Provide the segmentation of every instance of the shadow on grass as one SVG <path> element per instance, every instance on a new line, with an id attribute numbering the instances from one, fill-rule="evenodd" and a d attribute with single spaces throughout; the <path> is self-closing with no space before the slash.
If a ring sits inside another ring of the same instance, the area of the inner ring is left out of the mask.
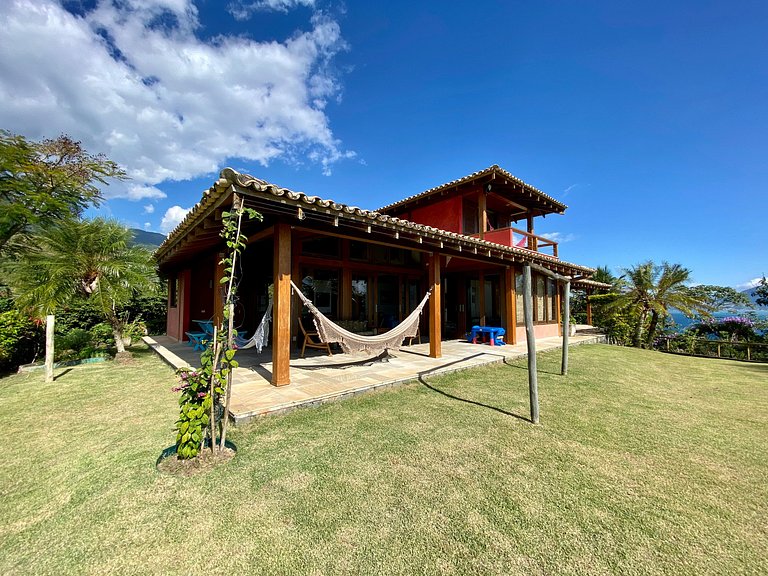
<path id="1" fill-rule="evenodd" d="M 498 407 L 486 404 L 473 400 L 452 394 L 438 388 L 428 383 L 424 378 L 439 369 L 443 369 L 447 366 L 465 361 L 467 359 L 462 359 L 439 367 L 418 373 L 418 382 L 430 390 L 451 399 L 494 411 L 509 416 L 513 417 L 526 422 L 532 423 L 531 419 Z"/>
<path id="2" fill-rule="evenodd" d="M 69 373 L 74 369 L 70 367 L 55 375 L 54 377 L 54 381 L 58 380 Z"/>
<path id="3" fill-rule="evenodd" d="M 502 361 L 505 365 L 511 368 L 521 370 L 527 372 L 528 370 L 527 364 L 517 364 L 513 361 L 521 360 L 521 356 L 516 358 L 506 358 Z M 539 373 L 560 376 L 561 374 L 559 370 L 555 371 L 545 370 L 538 367 L 537 364 L 537 372 Z"/>

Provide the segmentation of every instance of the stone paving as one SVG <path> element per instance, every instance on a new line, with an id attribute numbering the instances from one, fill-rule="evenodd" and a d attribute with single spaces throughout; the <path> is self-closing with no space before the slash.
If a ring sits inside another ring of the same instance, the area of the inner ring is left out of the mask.
<path id="1" fill-rule="evenodd" d="M 472 344 L 462 340 L 442 341 L 442 358 L 429 358 L 429 343 L 417 344 L 396 350 L 386 359 L 339 353 L 332 356 L 317 352 L 304 358 L 291 357 L 291 384 L 279 387 L 270 385 L 272 365 L 270 348 L 258 353 L 254 350 L 239 350 L 237 357 L 240 366 L 234 373 L 230 411 L 235 423 L 242 423 L 258 416 L 281 413 L 303 406 L 310 406 L 418 379 L 424 376 L 445 373 L 497 362 L 526 355 L 526 343 L 493 347 L 483 344 Z M 144 337 L 145 342 L 173 367 L 194 366 L 199 363 L 199 353 L 189 346 L 164 336 Z M 604 342 L 604 336 L 586 328 L 570 338 L 571 345 Z M 549 350 L 562 347 L 562 338 L 544 338 L 536 341 L 537 351 Z"/>

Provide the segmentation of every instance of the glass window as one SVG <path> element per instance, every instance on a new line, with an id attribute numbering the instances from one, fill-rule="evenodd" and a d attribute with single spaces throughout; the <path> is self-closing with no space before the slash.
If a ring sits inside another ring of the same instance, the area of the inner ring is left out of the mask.
<path id="1" fill-rule="evenodd" d="M 169 307 L 178 307 L 178 293 L 179 281 L 178 276 L 175 275 L 170 278 L 168 282 L 169 290 Z"/>
<path id="2" fill-rule="evenodd" d="M 307 255 L 313 255 L 327 257 L 340 258 L 340 242 L 338 238 L 332 237 L 318 237 L 316 238 L 307 239 L 302 242 L 302 254 Z"/>
<path id="3" fill-rule="evenodd" d="M 475 234 L 479 232 L 478 208 L 477 204 L 465 200 L 462 207 L 463 217 L 463 233 L 467 235 Z"/>
<path id="4" fill-rule="evenodd" d="M 545 310 L 545 303 L 546 293 L 545 278 L 539 274 L 534 277 L 535 283 L 535 320 L 539 322 L 546 321 Z"/>
<path id="5" fill-rule="evenodd" d="M 352 320 L 363 321 L 367 322 L 368 318 L 368 279 L 364 276 L 353 276 L 351 289 L 352 291 Z"/>
<path id="6" fill-rule="evenodd" d="M 556 282 L 552 279 L 547 279 L 547 319 L 551 322 L 556 322 L 556 299 L 557 289 Z"/>
<path id="7" fill-rule="evenodd" d="M 303 293 L 310 299 L 320 312 L 333 319 L 338 318 L 338 304 L 339 270 L 317 269 L 314 270 L 306 270 L 303 275 L 301 288 Z"/>
<path id="8" fill-rule="evenodd" d="M 520 272 L 515 272 L 516 306 L 516 322 L 520 325 L 524 324 L 524 311 L 523 288 L 523 274 Z"/>
<path id="9" fill-rule="evenodd" d="M 364 261 L 368 259 L 368 244 L 363 242 L 355 241 L 350 241 L 350 253 L 349 257 L 353 260 L 362 260 Z"/>

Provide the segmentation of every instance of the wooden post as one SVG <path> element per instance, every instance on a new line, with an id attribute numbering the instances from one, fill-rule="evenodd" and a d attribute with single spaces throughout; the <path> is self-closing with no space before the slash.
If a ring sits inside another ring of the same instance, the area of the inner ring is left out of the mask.
<path id="1" fill-rule="evenodd" d="M 429 272 L 432 291 L 430 296 L 429 305 L 429 311 L 430 313 L 429 320 L 430 357 L 439 358 L 442 356 L 441 351 L 441 290 L 440 267 L 440 255 L 436 251 L 430 254 L 429 263 Z"/>
<path id="2" fill-rule="evenodd" d="M 563 322 L 563 335 L 562 356 L 561 375 L 567 375 L 568 367 L 569 338 L 570 328 L 570 282 L 566 281 L 564 284 L 564 299 Z"/>
<path id="3" fill-rule="evenodd" d="M 536 350 L 535 337 L 533 323 L 533 308 L 531 280 L 531 269 L 529 264 L 524 264 L 523 268 L 524 316 L 526 330 L 528 363 L 529 389 L 531 421 L 535 424 L 539 424 L 539 413 L 537 379 Z"/>
<path id="4" fill-rule="evenodd" d="M 592 289 L 588 288 L 586 291 L 586 306 L 587 324 L 592 326 L 592 307 L 590 297 L 592 293 Z"/>
<path id="5" fill-rule="evenodd" d="M 514 268 L 510 266 L 505 268 L 505 290 L 507 342 L 512 345 L 516 344 L 516 318 L 517 314 L 516 307 L 516 293 Z"/>
<path id="6" fill-rule="evenodd" d="M 215 266 L 213 282 L 213 288 L 214 292 L 213 297 L 213 313 L 212 318 L 215 326 L 221 326 L 223 321 L 223 315 L 222 313 L 225 305 L 223 293 L 224 288 L 221 281 L 224 276 L 224 267 L 221 263 L 221 261 L 226 255 L 222 253 L 217 253 L 216 256 Z"/>
<path id="7" fill-rule="evenodd" d="M 273 356 L 272 379 L 271 383 L 276 386 L 286 385 L 290 383 L 290 338 L 291 308 L 291 233 L 290 226 L 284 223 L 280 223 L 275 226 L 274 235 L 274 268 L 273 279 L 274 283 L 273 326 L 273 344 L 272 348 Z"/>
<path id="8" fill-rule="evenodd" d="M 534 220 L 533 216 L 529 213 L 527 217 L 527 231 L 529 235 L 527 239 L 527 245 L 528 249 L 536 251 L 538 249 L 536 237 L 530 236 L 534 234 Z"/>
<path id="9" fill-rule="evenodd" d="M 45 361 L 45 382 L 51 382 L 55 379 L 53 377 L 54 363 L 54 330 L 55 316 L 51 314 L 46 316 L 46 338 Z"/>

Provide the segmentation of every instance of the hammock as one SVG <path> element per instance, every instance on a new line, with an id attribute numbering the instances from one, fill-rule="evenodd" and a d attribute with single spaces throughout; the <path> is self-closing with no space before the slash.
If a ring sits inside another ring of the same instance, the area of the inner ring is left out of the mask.
<path id="1" fill-rule="evenodd" d="M 267 345 L 269 330 L 269 324 L 272 319 L 272 312 L 273 304 L 272 299 L 270 299 L 265 313 L 253 336 L 249 339 L 235 337 L 235 343 L 239 349 L 246 349 L 256 347 L 257 351 L 261 352 L 263 348 Z"/>
<path id="2" fill-rule="evenodd" d="M 372 336 L 363 336 L 349 331 L 334 323 L 321 312 L 314 305 L 292 281 L 290 282 L 295 292 L 313 315 L 313 321 L 321 341 L 325 343 L 338 343 L 345 353 L 362 353 L 377 354 L 389 349 L 399 348 L 406 337 L 415 337 L 418 329 L 420 315 L 431 293 L 431 288 L 416 308 L 401 323 L 384 334 Z"/>

